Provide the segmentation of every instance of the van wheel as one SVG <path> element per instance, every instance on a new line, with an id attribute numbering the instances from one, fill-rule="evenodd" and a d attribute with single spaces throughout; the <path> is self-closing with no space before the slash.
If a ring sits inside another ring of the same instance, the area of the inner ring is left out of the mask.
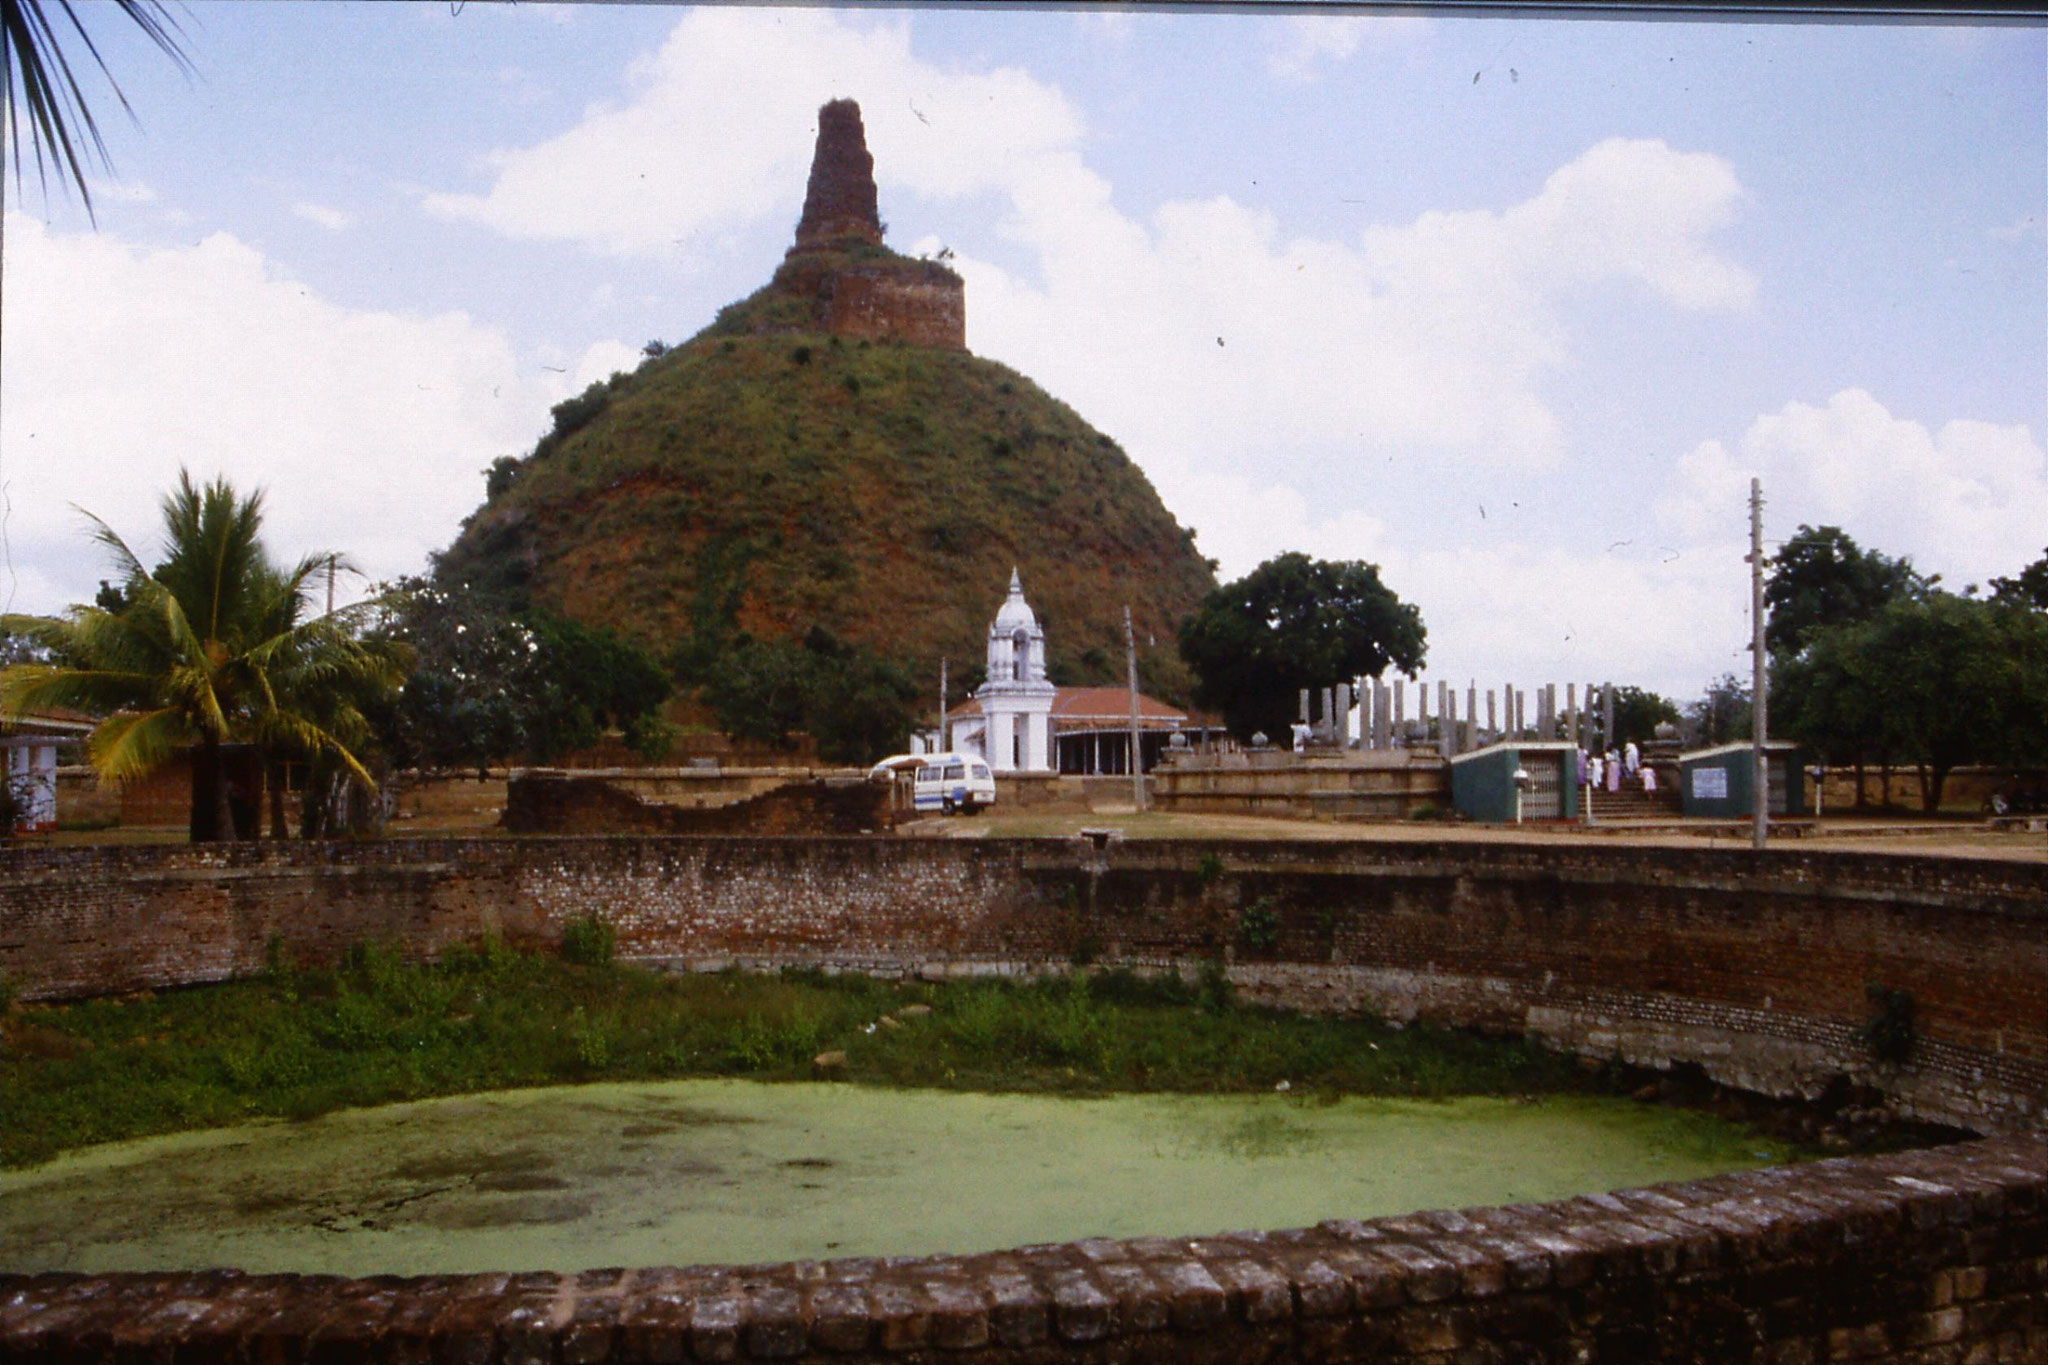
<path id="1" fill-rule="evenodd" d="M 942 813 L 947 816 L 951 816 L 955 814 L 956 810 L 955 804 L 951 797 L 942 798 L 941 807 Z"/>

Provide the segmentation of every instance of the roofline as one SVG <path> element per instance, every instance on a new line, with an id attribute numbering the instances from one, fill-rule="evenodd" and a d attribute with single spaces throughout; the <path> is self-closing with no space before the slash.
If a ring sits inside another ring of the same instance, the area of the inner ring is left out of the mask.
<path id="1" fill-rule="evenodd" d="M 1682 764 L 1688 761 L 1737 752 L 1751 751 L 1754 747 L 1753 741 L 1738 741 L 1703 749 L 1681 752 L 1677 760 Z M 1763 746 L 1766 751 L 1788 751 L 1803 748 L 1798 742 L 1787 740 L 1766 740 Z"/>
<path id="2" fill-rule="evenodd" d="M 1577 746 L 1566 740 L 1501 740 L 1472 751 L 1451 756 L 1449 762 L 1453 764 L 1497 752 L 1512 750 L 1555 750 L 1569 752 L 1576 751 Z"/>

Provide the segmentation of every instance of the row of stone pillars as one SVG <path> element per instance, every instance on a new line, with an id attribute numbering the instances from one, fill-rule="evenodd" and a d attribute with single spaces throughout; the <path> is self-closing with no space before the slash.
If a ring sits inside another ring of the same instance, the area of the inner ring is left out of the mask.
<path id="1" fill-rule="evenodd" d="M 1564 684 L 1562 698 L 1555 682 L 1527 690 L 1510 685 L 1484 691 L 1484 724 L 1478 724 L 1482 698 L 1475 679 L 1466 686 L 1461 704 L 1458 687 L 1440 679 L 1434 683 L 1434 712 L 1429 683 L 1415 682 L 1414 716 L 1408 716 L 1408 679 L 1396 678 L 1391 682 L 1363 677 L 1354 683 L 1300 692 L 1301 722 L 1310 726 L 1316 744 L 1325 747 L 1383 749 L 1435 747 L 1445 758 L 1506 739 L 1592 743 L 1615 733 L 1615 687 L 1611 684 L 1584 686 L 1585 708 L 1579 705 L 1579 684 Z"/>

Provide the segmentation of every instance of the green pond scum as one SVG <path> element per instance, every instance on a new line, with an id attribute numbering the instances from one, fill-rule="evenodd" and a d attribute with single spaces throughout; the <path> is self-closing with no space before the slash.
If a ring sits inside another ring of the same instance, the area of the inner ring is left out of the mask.
<path id="1" fill-rule="evenodd" d="M 1591 1095 L 1427 1100 L 1256 1094 L 1074 1096 L 966 1093 L 813 1083 L 689 1080 L 595 1084 L 493 1092 L 103 1145 L 9 1175 L 0 1211 L 0 1270 L 93 1272 L 214 1267 L 356 1275 L 579 1269 L 633 1264 L 755 1263 L 840 1256 L 957 1253 L 1090 1236 L 1187 1235 L 1448 1207 L 1548 1199 L 1764 1164 L 1788 1153 L 1711 1117 Z"/>

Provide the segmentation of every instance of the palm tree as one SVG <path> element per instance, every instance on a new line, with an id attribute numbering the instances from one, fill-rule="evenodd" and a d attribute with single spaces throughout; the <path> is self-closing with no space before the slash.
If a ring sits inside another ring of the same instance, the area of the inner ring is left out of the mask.
<path id="1" fill-rule="evenodd" d="M 104 783 L 141 777 L 161 766 L 181 744 L 199 744 L 218 837 L 234 837 L 222 746 L 240 740 L 254 741 L 274 755 L 282 749 L 329 756 L 361 782 L 375 784 L 351 748 L 364 731 L 354 704 L 333 702 L 357 689 L 393 688 L 404 675 L 404 659 L 358 638 L 365 604 L 306 619 L 313 579 L 335 557 L 314 554 L 283 570 L 269 563 L 259 539 L 262 493 L 240 498 L 223 478 L 199 489 L 182 470 L 178 488 L 162 501 L 168 555 L 152 573 L 112 529 L 94 517 L 95 539 L 112 553 L 124 582 L 115 606 L 75 607 L 67 618 L 0 617 L 0 628 L 26 636 L 51 651 L 52 663 L 19 665 L 0 674 L 0 710 L 16 714 L 31 707 L 67 706 L 106 716 L 87 741 L 87 756 Z"/>
<path id="2" fill-rule="evenodd" d="M 133 112 L 70 0 L 0 0 L 0 89 L 9 123 L 4 162 L 11 165 L 18 188 L 21 174 L 20 132 L 26 123 L 39 179 L 46 191 L 50 165 L 76 189 L 90 216 L 92 207 L 86 172 L 88 164 L 109 165 L 108 151 L 62 43 L 76 40 L 97 66 L 124 110 Z M 113 6 L 184 70 L 191 68 L 179 41 L 182 30 L 162 0 L 113 0 Z M 74 36 L 60 39 L 66 23 Z"/>

